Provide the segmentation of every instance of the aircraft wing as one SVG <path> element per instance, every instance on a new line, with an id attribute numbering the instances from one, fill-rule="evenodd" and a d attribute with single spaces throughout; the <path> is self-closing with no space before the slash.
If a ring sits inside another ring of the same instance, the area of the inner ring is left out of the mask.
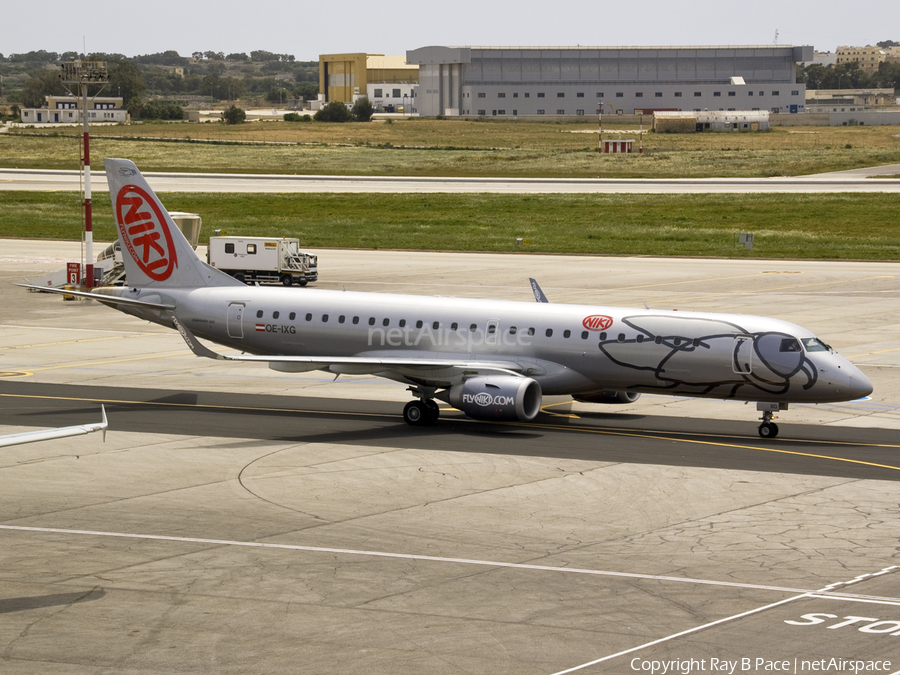
<path id="1" fill-rule="evenodd" d="M 402 355 L 394 356 L 349 357 L 264 355 L 250 355 L 230 356 L 217 353 L 202 345 L 185 326 L 173 318 L 174 323 L 188 346 L 195 355 L 220 360 L 267 363 L 271 369 L 286 372 L 301 372 L 315 370 L 324 370 L 337 374 L 375 374 L 388 377 L 396 375 L 432 386 L 444 387 L 461 382 L 470 377 L 489 375 L 528 376 L 543 374 L 544 370 L 535 363 L 510 361 L 471 361 L 460 359 L 430 358 L 426 352 L 419 356 Z"/>
<path id="2" fill-rule="evenodd" d="M 135 299 L 98 293 L 81 291 L 67 290 L 59 288 L 41 286 L 26 284 L 14 284 L 24 288 L 40 291 L 93 299 L 107 304 L 137 306 L 154 309 L 174 309 L 174 306 L 165 304 L 148 302 Z"/>
<path id="3" fill-rule="evenodd" d="M 105 439 L 105 430 L 108 424 L 104 406 L 101 406 L 101 422 L 97 423 L 26 432 L 0 436 L 0 447 L 4 447 L 34 442 L 68 437 L 87 434 L 97 431 L 103 430 Z"/>

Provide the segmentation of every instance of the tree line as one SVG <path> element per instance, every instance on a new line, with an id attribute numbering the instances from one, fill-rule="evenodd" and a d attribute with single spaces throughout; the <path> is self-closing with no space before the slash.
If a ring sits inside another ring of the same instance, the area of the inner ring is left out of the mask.
<path id="1" fill-rule="evenodd" d="M 315 99 L 318 93 L 318 61 L 298 62 L 293 55 L 257 50 L 246 53 L 225 55 L 221 52 L 194 52 L 191 57 L 183 57 L 174 50 L 130 57 L 121 54 L 97 52 L 85 55 L 74 52 L 53 52 L 39 50 L 21 54 L 0 55 L 0 74 L 3 78 L 2 102 L 32 107 L 42 107 L 46 95 L 62 95 L 67 92 L 59 78 L 59 70 L 53 67 L 72 58 L 107 62 L 110 83 L 103 89 L 103 95 L 122 97 L 129 112 L 136 118 L 172 118 L 179 114 L 171 104 L 165 104 L 166 99 L 176 99 L 182 96 L 201 96 L 214 102 L 252 99 L 275 104 L 285 103 L 291 99 Z"/>

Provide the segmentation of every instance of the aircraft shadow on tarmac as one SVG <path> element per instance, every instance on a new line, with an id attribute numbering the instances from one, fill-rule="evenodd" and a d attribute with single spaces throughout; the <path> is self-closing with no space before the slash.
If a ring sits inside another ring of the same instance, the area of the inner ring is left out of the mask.
<path id="1" fill-rule="evenodd" d="M 0 614 L 14 612 L 48 608 L 52 607 L 65 606 L 102 599 L 107 593 L 101 588 L 96 588 L 86 592 L 76 592 L 38 596 L 11 598 L 0 598 Z"/>

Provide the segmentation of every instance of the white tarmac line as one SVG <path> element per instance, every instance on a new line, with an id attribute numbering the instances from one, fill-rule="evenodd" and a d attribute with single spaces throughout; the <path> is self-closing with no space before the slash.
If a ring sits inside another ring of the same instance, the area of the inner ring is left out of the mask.
<path id="1" fill-rule="evenodd" d="M 849 600 L 900 605 L 900 598 L 873 596 L 835 592 L 825 589 L 813 590 L 712 580 L 567 567 L 549 566 L 529 564 L 385 552 L 247 541 L 224 540 L 157 535 L 25 526 L 5 525 L 0 524 L 0 530 L 57 534 L 137 539 L 258 548 L 389 558 L 483 566 L 489 567 L 575 574 L 669 582 L 799 594 L 803 597 L 814 597 L 825 599 Z M 862 580 L 858 578 L 850 582 L 840 582 L 830 587 L 834 587 Z"/>
<path id="2" fill-rule="evenodd" d="M 668 636 L 610 655 L 552 674 L 555 675 L 564 675 L 622 656 L 662 643 L 718 625 L 738 619 L 804 598 L 811 597 L 808 593 L 799 595 L 735 615 L 727 617 Z"/>

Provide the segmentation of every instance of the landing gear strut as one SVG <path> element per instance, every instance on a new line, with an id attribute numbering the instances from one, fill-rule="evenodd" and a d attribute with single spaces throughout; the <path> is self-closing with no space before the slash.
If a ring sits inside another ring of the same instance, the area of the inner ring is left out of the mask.
<path id="1" fill-rule="evenodd" d="M 439 417 L 439 407 L 433 399 L 421 399 L 412 401 L 406 404 L 403 411 L 403 416 L 406 423 L 412 426 L 430 426 L 435 424 Z"/>
<path id="2" fill-rule="evenodd" d="M 774 438 L 778 435 L 779 429 L 777 424 L 771 421 L 774 417 L 774 413 L 778 411 L 787 409 L 787 403 L 763 403 L 757 403 L 757 409 L 762 412 L 762 422 L 758 429 L 759 435 L 763 438 Z"/>

